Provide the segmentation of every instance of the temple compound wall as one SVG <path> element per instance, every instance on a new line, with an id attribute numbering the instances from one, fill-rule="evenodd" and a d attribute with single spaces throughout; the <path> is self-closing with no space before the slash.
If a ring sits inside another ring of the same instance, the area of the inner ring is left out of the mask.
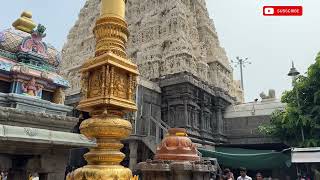
<path id="1" fill-rule="evenodd" d="M 231 106 L 227 108 L 224 114 L 224 131 L 229 140 L 229 144 L 244 145 L 254 145 L 281 144 L 280 140 L 264 135 L 260 133 L 258 127 L 264 125 L 266 125 L 270 123 L 272 113 L 276 110 L 281 110 L 285 108 L 285 104 L 282 103 L 278 100 L 273 97 L 271 98 L 267 98 L 260 101 L 247 103 Z"/>

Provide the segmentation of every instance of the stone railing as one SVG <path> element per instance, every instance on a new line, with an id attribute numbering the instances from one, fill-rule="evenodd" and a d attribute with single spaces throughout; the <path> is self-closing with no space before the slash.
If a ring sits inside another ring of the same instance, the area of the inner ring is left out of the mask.
<path id="1" fill-rule="evenodd" d="M 170 128 L 166 123 L 161 120 L 158 120 L 151 116 L 150 117 L 146 119 L 146 124 L 147 132 L 142 139 L 142 140 L 150 150 L 154 153 L 156 152 L 156 148 L 159 143 L 161 143 L 161 142 L 163 138 L 167 133 L 169 128 Z M 140 119 L 141 119 L 145 118 L 141 116 Z"/>

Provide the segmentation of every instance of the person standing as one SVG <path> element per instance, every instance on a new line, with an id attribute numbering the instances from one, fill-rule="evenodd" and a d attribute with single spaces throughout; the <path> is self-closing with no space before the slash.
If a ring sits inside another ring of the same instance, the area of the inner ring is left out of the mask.
<path id="1" fill-rule="evenodd" d="M 256 175 L 256 180 L 263 180 L 263 176 L 259 171 Z"/>
<path id="2" fill-rule="evenodd" d="M 38 173 L 34 173 L 33 176 L 32 180 L 39 180 L 39 174 Z"/>
<path id="3" fill-rule="evenodd" d="M 246 172 L 247 174 L 246 168 L 241 167 L 240 170 L 240 176 L 236 179 L 239 180 L 252 180 L 252 178 L 248 176 L 247 176 Z"/>
<path id="4" fill-rule="evenodd" d="M 225 170 L 224 168 L 224 175 L 226 178 L 226 180 L 234 180 L 234 176 L 232 172 L 231 173 L 230 169 L 226 168 Z"/>
<path id="5" fill-rule="evenodd" d="M 8 176 L 8 172 L 5 172 L 2 177 L 2 180 L 7 180 Z"/>

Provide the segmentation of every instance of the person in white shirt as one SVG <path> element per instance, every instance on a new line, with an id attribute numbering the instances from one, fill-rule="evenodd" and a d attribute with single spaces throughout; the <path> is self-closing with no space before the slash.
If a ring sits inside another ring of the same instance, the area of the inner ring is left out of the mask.
<path id="1" fill-rule="evenodd" d="M 246 172 L 246 168 L 240 168 L 240 176 L 236 179 L 239 180 L 252 180 L 252 178 L 246 175 L 247 171 Z"/>
<path id="2" fill-rule="evenodd" d="M 39 174 L 38 173 L 34 173 L 32 177 L 32 180 L 39 180 Z"/>

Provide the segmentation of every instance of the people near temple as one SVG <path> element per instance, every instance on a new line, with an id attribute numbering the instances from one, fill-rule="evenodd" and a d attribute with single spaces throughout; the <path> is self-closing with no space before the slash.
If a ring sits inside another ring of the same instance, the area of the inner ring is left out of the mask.
<path id="1" fill-rule="evenodd" d="M 224 176 L 223 174 L 224 178 L 224 179 L 229 180 L 234 180 L 234 176 L 232 172 L 231 172 L 229 168 L 225 168 L 227 169 L 224 169 Z"/>
<path id="2" fill-rule="evenodd" d="M 252 180 L 252 178 L 248 176 L 247 176 L 246 172 L 247 174 L 246 168 L 241 167 L 240 170 L 240 176 L 236 179 L 239 180 Z"/>
<path id="3" fill-rule="evenodd" d="M 256 180 L 263 180 L 264 179 L 262 173 L 258 172 L 256 175 Z"/>
<path id="4" fill-rule="evenodd" d="M 29 179 L 27 180 L 39 180 L 39 174 L 37 173 L 33 173 L 29 175 Z"/>
<path id="5" fill-rule="evenodd" d="M 2 171 L 0 176 L 0 180 L 7 180 L 8 174 L 8 172 L 4 172 Z"/>

